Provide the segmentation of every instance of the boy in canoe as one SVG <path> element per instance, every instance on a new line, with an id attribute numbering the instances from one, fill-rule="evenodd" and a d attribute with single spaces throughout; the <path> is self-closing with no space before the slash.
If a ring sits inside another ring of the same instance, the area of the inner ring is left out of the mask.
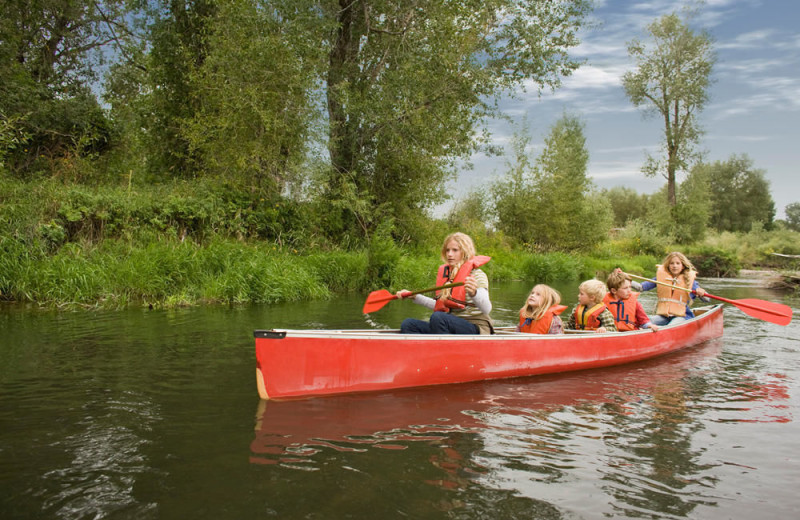
<path id="1" fill-rule="evenodd" d="M 579 287 L 578 303 L 570 314 L 567 329 L 576 330 L 595 331 L 599 333 L 617 331 L 615 321 L 613 316 L 602 302 L 606 291 L 605 283 L 593 279 L 582 282 Z"/>
<path id="2" fill-rule="evenodd" d="M 609 292 L 603 297 L 603 303 L 613 316 L 618 331 L 628 331 L 642 329 L 650 329 L 656 332 L 659 327 L 651 322 L 638 298 L 639 293 L 631 291 L 631 277 L 617 268 L 608 276 L 606 284 Z"/>

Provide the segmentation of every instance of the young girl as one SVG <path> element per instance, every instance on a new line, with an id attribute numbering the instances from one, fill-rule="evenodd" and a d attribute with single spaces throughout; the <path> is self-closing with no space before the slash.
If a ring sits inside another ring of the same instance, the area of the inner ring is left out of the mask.
<path id="1" fill-rule="evenodd" d="M 520 319 L 517 331 L 521 332 L 543 334 L 563 334 L 563 323 L 559 315 L 568 308 L 560 303 L 560 294 L 554 289 L 542 283 L 534 286 L 527 298 L 526 303 L 519 311 Z"/>
<path id="2" fill-rule="evenodd" d="M 692 264 L 685 255 L 679 252 L 672 252 L 667 255 L 662 264 L 658 266 L 655 280 L 661 283 L 674 286 L 674 288 L 648 281 L 641 283 L 640 290 L 645 291 L 657 288 L 657 297 L 656 316 L 653 317 L 652 322 L 659 326 L 681 322 L 695 317 L 690 308 L 691 300 L 695 298 L 695 294 L 705 301 L 703 297 L 706 291 L 700 287 L 696 279 L 697 272 Z M 694 291 L 690 293 L 686 289 Z"/>
<path id="3" fill-rule="evenodd" d="M 578 303 L 570 315 L 567 328 L 573 330 L 592 330 L 599 333 L 608 332 L 616 332 L 617 330 L 613 316 L 605 306 L 602 301 L 607 289 L 601 281 L 592 279 L 582 282 L 579 287 Z"/>
<path id="4" fill-rule="evenodd" d="M 439 267 L 436 282 L 437 286 L 458 282 L 464 282 L 463 286 L 438 291 L 435 299 L 419 294 L 414 296 L 413 302 L 434 310 L 429 321 L 407 318 L 401 324 L 401 333 L 436 334 L 490 334 L 494 331 L 489 314 L 492 308 L 488 291 L 488 278 L 484 272 L 476 267 L 488 260 L 488 257 L 476 257 L 475 245 L 467 234 L 457 232 L 450 235 L 445 239 L 441 252 L 441 258 L 445 263 Z M 395 293 L 402 298 L 409 298 L 409 291 L 402 290 Z"/>

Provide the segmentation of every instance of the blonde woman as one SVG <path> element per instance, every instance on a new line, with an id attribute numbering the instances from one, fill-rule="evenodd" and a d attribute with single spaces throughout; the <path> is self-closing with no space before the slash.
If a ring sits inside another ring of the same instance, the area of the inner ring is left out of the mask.
<path id="1" fill-rule="evenodd" d="M 488 277 L 478 266 L 488 261 L 489 257 L 477 257 L 475 247 L 471 238 L 463 233 L 457 232 L 448 236 L 444 241 L 441 252 L 443 264 L 439 267 L 436 280 L 437 286 L 463 281 L 464 285 L 438 291 L 434 299 L 420 294 L 414 295 L 413 303 L 435 310 L 428 321 L 409 318 L 404 320 L 401 325 L 401 333 L 434 334 L 491 334 L 493 330 L 492 322 L 489 316 L 492 306 L 489 296 Z M 396 293 L 401 299 L 410 297 L 409 291 L 401 290 Z"/>

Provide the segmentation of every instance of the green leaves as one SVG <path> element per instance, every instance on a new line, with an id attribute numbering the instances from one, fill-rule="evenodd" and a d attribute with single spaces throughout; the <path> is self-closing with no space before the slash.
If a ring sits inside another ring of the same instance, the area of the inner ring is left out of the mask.
<path id="1" fill-rule="evenodd" d="M 676 206 L 676 172 L 684 170 L 695 156 L 694 149 L 702 132 L 697 121 L 697 116 L 707 102 L 711 71 L 715 60 L 710 36 L 704 33 L 696 33 L 674 13 L 659 18 L 647 27 L 653 45 L 649 46 L 638 40 L 632 40 L 628 45 L 629 56 L 636 62 L 636 69 L 623 74 L 623 86 L 628 97 L 635 106 L 644 106 L 646 113 L 659 115 L 664 123 L 663 160 L 649 156 L 643 170 L 648 177 L 660 172 L 668 181 L 667 199 L 671 206 Z"/>

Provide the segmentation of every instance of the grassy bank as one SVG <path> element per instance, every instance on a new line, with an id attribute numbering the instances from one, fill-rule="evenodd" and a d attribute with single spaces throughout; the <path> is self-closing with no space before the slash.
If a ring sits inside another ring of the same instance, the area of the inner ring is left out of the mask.
<path id="1" fill-rule="evenodd" d="M 399 245 L 385 234 L 346 244 L 333 244 L 316 232 L 314 207 L 265 200 L 256 193 L 208 183 L 176 183 L 164 186 L 126 186 L 91 188 L 48 180 L 27 183 L 0 177 L 0 301 L 76 307 L 176 306 L 220 303 L 227 304 L 277 302 L 328 298 L 331 294 L 351 291 L 366 294 L 373 289 L 417 289 L 431 286 L 436 269 L 441 237 L 453 230 L 442 221 L 431 221 L 424 234 L 431 237 L 426 244 Z M 465 230 L 474 236 L 480 253 L 494 257 L 484 268 L 493 281 L 520 280 L 530 284 L 598 277 L 602 279 L 617 265 L 634 274 L 651 275 L 665 253 L 678 248 L 688 253 L 704 276 L 728 276 L 770 257 L 771 252 L 798 254 L 798 234 L 787 230 L 715 235 L 702 244 L 678 247 L 652 235 L 649 229 L 633 227 L 586 253 L 536 252 L 508 241 L 502 234 L 481 230 Z"/>

